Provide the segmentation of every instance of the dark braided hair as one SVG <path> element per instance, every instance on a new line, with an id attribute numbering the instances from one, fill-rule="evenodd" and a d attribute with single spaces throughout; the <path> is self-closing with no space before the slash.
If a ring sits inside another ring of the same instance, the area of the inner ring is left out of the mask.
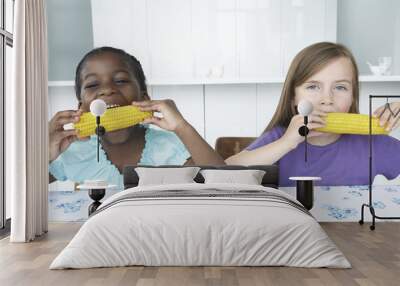
<path id="1" fill-rule="evenodd" d="M 75 90 L 76 96 L 79 102 L 81 101 L 81 72 L 84 65 L 88 59 L 92 57 L 100 54 L 109 52 L 118 55 L 125 61 L 138 82 L 140 90 L 142 94 L 147 94 L 146 79 L 141 65 L 139 61 L 133 56 L 125 52 L 124 50 L 106 46 L 102 47 L 96 48 L 88 52 L 82 59 L 79 63 L 76 69 L 75 82 Z"/>

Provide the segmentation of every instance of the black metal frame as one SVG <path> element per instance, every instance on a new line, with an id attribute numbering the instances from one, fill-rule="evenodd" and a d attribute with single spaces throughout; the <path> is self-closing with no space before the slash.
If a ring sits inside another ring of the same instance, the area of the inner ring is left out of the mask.
<path id="1" fill-rule="evenodd" d="M 0 234 L 3 236 L 10 231 L 10 219 L 6 219 L 6 205 L 5 182 L 5 156 L 5 130 L 6 126 L 5 119 L 5 97 L 6 85 L 5 80 L 6 68 L 5 64 L 6 58 L 6 47 L 8 46 L 13 47 L 13 34 L 6 30 L 6 15 L 6 9 L 5 0 L 0 0 L 1 11 L 0 32 L 0 57 L 1 61 L 0 72 L 0 98 L 1 102 L 0 107 L 0 112 L 1 124 L 0 128 L 1 132 L 0 137 L 1 142 L 0 143 L 1 148 L 0 149 L 0 179 L 1 183 L 0 188 L 1 205 L 0 207 L 1 211 L 0 220 Z M 13 0 L 13 14 L 15 1 Z"/>
<path id="2" fill-rule="evenodd" d="M 385 217 L 376 215 L 372 200 L 372 184 L 373 180 L 372 175 L 372 99 L 375 98 L 387 98 L 385 99 L 394 98 L 400 98 L 400 95 L 369 95 L 369 202 L 367 205 L 366 203 L 362 204 L 361 211 L 361 218 L 359 222 L 361 226 L 364 222 L 364 207 L 370 208 L 369 209 L 372 216 L 372 225 L 370 225 L 370 230 L 375 230 L 375 220 L 378 219 L 385 219 L 387 220 L 400 219 L 400 217 Z"/>

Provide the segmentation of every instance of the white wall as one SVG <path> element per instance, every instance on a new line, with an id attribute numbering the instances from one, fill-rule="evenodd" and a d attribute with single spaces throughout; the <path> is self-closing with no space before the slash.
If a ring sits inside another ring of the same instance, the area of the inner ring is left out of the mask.
<path id="1" fill-rule="evenodd" d="M 91 5 L 90 0 L 46 0 L 46 9 L 48 37 L 48 49 L 49 53 L 48 62 L 48 77 L 50 81 L 63 80 L 73 80 L 75 69 L 83 54 L 93 48 L 93 34 L 91 12 Z"/>

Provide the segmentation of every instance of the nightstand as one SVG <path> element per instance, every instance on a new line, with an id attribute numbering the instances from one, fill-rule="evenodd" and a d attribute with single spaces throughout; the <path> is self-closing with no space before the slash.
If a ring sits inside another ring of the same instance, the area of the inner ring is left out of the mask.
<path id="1" fill-rule="evenodd" d="M 296 181 L 296 199 L 308 210 L 312 209 L 313 205 L 314 197 L 314 183 L 312 182 L 317 181 L 322 179 L 319 177 L 289 177 L 290 180 Z"/>
<path id="2" fill-rule="evenodd" d="M 94 201 L 93 203 L 89 205 L 88 210 L 88 214 L 90 217 L 92 213 L 94 213 L 101 204 L 100 200 L 104 198 L 106 191 L 106 189 L 110 188 L 114 188 L 117 186 L 115 185 L 108 185 L 108 184 L 101 186 L 92 185 L 85 183 L 76 187 L 79 189 L 87 189 L 89 197 Z"/>

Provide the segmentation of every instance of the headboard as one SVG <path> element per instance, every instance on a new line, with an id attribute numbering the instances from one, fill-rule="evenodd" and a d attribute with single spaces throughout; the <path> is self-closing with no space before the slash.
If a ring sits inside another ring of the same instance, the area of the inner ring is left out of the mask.
<path id="1" fill-rule="evenodd" d="M 222 166 L 199 166 L 202 170 L 207 169 L 235 170 L 248 170 L 253 169 L 267 171 L 262 180 L 262 185 L 267 187 L 278 188 L 279 184 L 279 167 L 276 165 L 255 165 L 249 166 L 227 165 Z M 125 166 L 123 170 L 124 189 L 135 187 L 138 185 L 139 177 L 134 169 L 139 166 Z M 175 165 L 151 166 L 145 166 L 141 165 L 141 167 L 146 167 L 153 168 L 151 167 L 164 168 L 169 168 L 186 167 L 179 165 L 180 166 Z M 198 183 L 204 183 L 204 179 L 200 173 L 193 179 Z"/>

